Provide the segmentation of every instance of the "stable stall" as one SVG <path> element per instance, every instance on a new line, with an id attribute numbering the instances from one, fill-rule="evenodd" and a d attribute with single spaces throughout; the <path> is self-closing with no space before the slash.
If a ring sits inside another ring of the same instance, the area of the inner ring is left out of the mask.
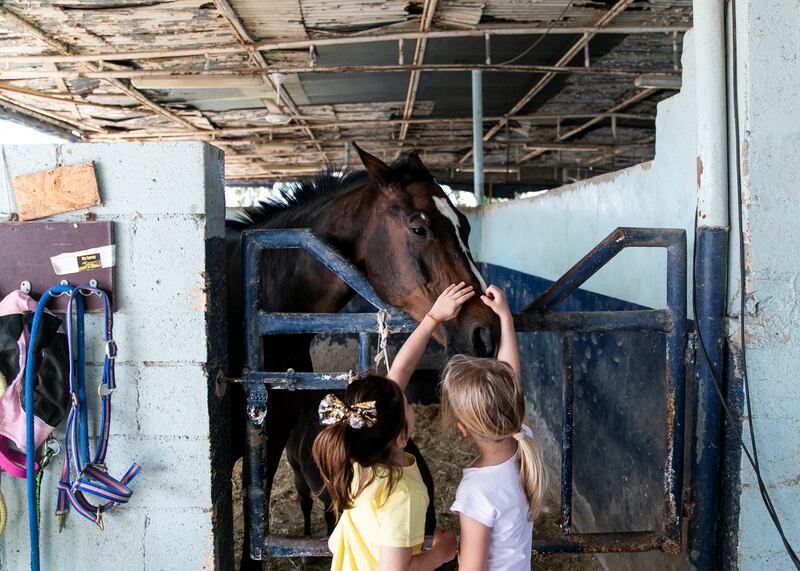
<path id="1" fill-rule="evenodd" d="M 575 569 L 787 569 L 798 563 L 791 546 L 800 533 L 795 507 L 798 411 L 789 380 L 799 358 L 796 343 L 793 157 L 800 131 L 791 117 L 800 100 L 800 69 L 791 38 L 799 17 L 790 2 L 691 2 L 680 0 L 518 3 L 511 0 L 372 2 L 214 0 L 210 2 L 94 3 L 5 2 L 0 10 L 0 116 L 63 137 L 64 144 L 0 146 L 0 294 L 17 300 L 0 303 L 5 335 L 7 392 L 0 399 L 0 499 L 0 569 L 81 569 L 103 565 L 123 569 L 232 569 L 247 566 L 328 568 L 323 506 L 297 503 L 290 429 L 280 436 L 272 424 L 303 391 L 340 390 L 365 371 L 383 371 L 424 312 L 397 291 L 414 286 L 406 260 L 387 245 L 378 250 L 362 203 L 323 225 L 321 196 L 342 184 L 414 194 L 420 173 L 444 191 L 431 211 L 453 234 L 437 235 L 436 247 L 463 259 L 467 275 L 504 288 L 515 316 L 529 419 L 549 467 L 548 512 L 534 526 L 534 564 Z M 439 430 L 436 386 L 449 351 L 493 356 L 492 327 L 477 321 L 431 343 L 407 393 L 418 413 L 417 447 L 431 467 L 439 525 L 457 526 L 447 509 L 471 449 Z M 279 263 L 305 272 L 318 288 L 305 293 L 288 272 L 280 296 L 265 286 Z M 326 169 L 326 174 L 293 188 L 288 181 Z M 287 338 L 305 342 L 297 358 Z M 337 234 L 346 227 L 364 243 Z M 381 179 L 382 168 L 405 176 Z"/>

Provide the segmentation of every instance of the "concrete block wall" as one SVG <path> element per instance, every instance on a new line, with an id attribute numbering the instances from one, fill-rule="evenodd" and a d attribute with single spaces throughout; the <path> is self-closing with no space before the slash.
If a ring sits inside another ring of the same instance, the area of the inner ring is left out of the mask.
<path id="1" fill-rule="evenodd" d="M 744 218 L 746 301 L 746 345 L 753 418 L 762 474 L 786 534 L 796 551 L 800 546 L 800 513 L 797 509 L 800 476 L 800 399 L 796 382 L 800 368 L 800 302 L 797 285 L 800 278 L 800 238 L 797 166 L 800 162 L 800 127 L 796 116 L 800 105 L 800 63 L 798 37 L 798 3 L 792 0 L 765 2 L 746 0 L 736 3 L 736 25 L 740 147 Z M 794 568 L 761 500 L 754 472 L 744 457 L 736 468 L 741 480 L 738 543 L 736 547 L 739 570 L 788 569 Z M 731 343 L 738 348 L 739 303 L 738 237 L 736 225 L 732 230 L 732 247 L 729 306 Z M 747 423 L 742 436 L 750 443 Z M 732 206 L 735 221 L 735 191 L 733 187 Z"/>
<path id="2" fill-rule="evenodd" d="M 223 272 L 224 200 L 223 156 L 220 150 L 198 142 L 137 144 L 85 144 L 6 146 L 1 150 L 10 176 L 94 160 L 103 204 L 90 210 L 101 220 L 113 221 L 116 246 L 114 336 L 120 349 L 116 367 L 120 389 L 115 393 L 108 462 L 112 474 L 121 475 L 134 460 L 142 466 L 131 502 L 108 513 L 103 532 L 73 512 L 59 535 L 54 515 L 55 491 L 61 457 L 47 470 L 43 483 L 41 551 L 43 569 L 212 569 L 228 565 L 226 535 L 216 531 L 230 525 L 230 492 L 226 490 L 220 447 L 211 448 L 213 439 L 225 437 L 219 411 L 223 403 L 215 396 L 213 379 L 224 360 L 225 337 Z M 1 485 L 8 505 L 9 525 L 0 539 L 0 569 L 12 570 L 29 568 L 29 551 L 24 481 L 3 476 Z M 87 377 L 91 422 L 96 425 L 98 413 L 94 386 L 102 367 L 101 329 L 97 316 L 89 316 L 87 327 L 90 366 Z M 81 223 L 87 212 L 78 211 L 53 218 Z M 4 195 L 0 197 L 0 211 L 8 210 Z"/>

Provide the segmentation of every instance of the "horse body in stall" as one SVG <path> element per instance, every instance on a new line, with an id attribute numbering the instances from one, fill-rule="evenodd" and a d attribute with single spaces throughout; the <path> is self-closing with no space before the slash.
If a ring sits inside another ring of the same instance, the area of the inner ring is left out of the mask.
<path id="1" fill-rule="evenodd" d="M 415 152 L 389 166 L 354 144 L 366 169 L 338 176 L 329 172 L 300 183 L 281 200 L 246 209 L 243 220 L 228 222 L 226 241 L 230 371 L 237 375 L 244 363 L 241 251 L 241 233 L 247 229 L 308 228 L 343 254 L 363 272 L 380 297 L 420 321 L 441 292 L 449 284 L 463 281 L 482 291 L 485 287 L 467 246 L 469 225 L 465 217 L 454 208 Z M 269 312 L 331 313 L 341 310 L 355 294 L 348 286 L 304 251 L 266 250 L 262 260 L 262 310 Z M 291 458 L 308 532 L 311 497 L 310 492 L 321 479 L 314 465 L 300 453 L 313 439 L 314 430 L 300 430 L 305 424 L 318 425 L 315 420 L 309 422 L 322 396 L 319 391 L 270 391 L 266 428 L 268 440 L 265 474 L 266 510 L 272 483 L 283 450 L 296 426 Z M 495 354 L 499 330 L 496 318 L 477 298 L 466 304 L 457 318 L 441 326 L 433 337 L 451 352 L 487 356 Z M 313 371 L 309 349 L 313 335 L 274 335 L 266 339 L 264 370 Z M 236 390 L 232 402 L 232 450 L 234 460 L 245 455 L 245 411 L 243 390 Z M 423 476 L 432 495 L 432 477 L 413 443 L 409 451 L 417 456 Z M 250 561 L 245 547 L 241 569 L 247 568 Z M 245 521 L 245 542 L 250 529 Z"/>

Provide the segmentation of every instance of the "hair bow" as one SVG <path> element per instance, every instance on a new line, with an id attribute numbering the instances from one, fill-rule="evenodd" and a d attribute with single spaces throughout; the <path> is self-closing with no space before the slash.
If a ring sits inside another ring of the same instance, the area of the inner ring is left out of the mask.
<path id="1" fill-rule="evenodd" d="M 376 401 L 366 401 L 357 403 L 349 406 L 333 394 L 329 394 L 324 397 L 320 403 L 318 411 L 320 423 L 324 425 L 331 425 L 342 422 L 347 424 L 354 429 L 360 429 L 366 427 L 372 427 L 375 423 L 377 419 Z"/>

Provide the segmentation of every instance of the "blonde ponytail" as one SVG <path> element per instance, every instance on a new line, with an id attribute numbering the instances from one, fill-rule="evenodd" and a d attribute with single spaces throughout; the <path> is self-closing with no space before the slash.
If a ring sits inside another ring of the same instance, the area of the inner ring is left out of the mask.
<path id="1" fill-rule="evenodd" d="M 541 449 L 536 439 L 526 434 L 520 439 L 518 448 L 519 452 L 520 480 L 523 490 L 529 501 L 529 517 L 531 521 L 535 520 L 542 511 L 542 502 L 547 483 L 546 472 L 543 465 Z"/>
<path id="2" fill-rule="evenodd" d="M 479 438 L 496 441 L 514 437 L 518 440 L 520 475 L 521 486 L 529 501 L 529 516 L 532 521 L 541 513 L 543 496 L 546 488 L 546 476 L 540 447 L 536 439 L 521 428 L 526 417 L 523 390 L 519 381 L 510 366 L 501 361 L 456 355 L 448 363 L 441 387 L 441 414 L 444 424 L 452 427 L 458 422 L 464 426 L 468 432 Z"/>

